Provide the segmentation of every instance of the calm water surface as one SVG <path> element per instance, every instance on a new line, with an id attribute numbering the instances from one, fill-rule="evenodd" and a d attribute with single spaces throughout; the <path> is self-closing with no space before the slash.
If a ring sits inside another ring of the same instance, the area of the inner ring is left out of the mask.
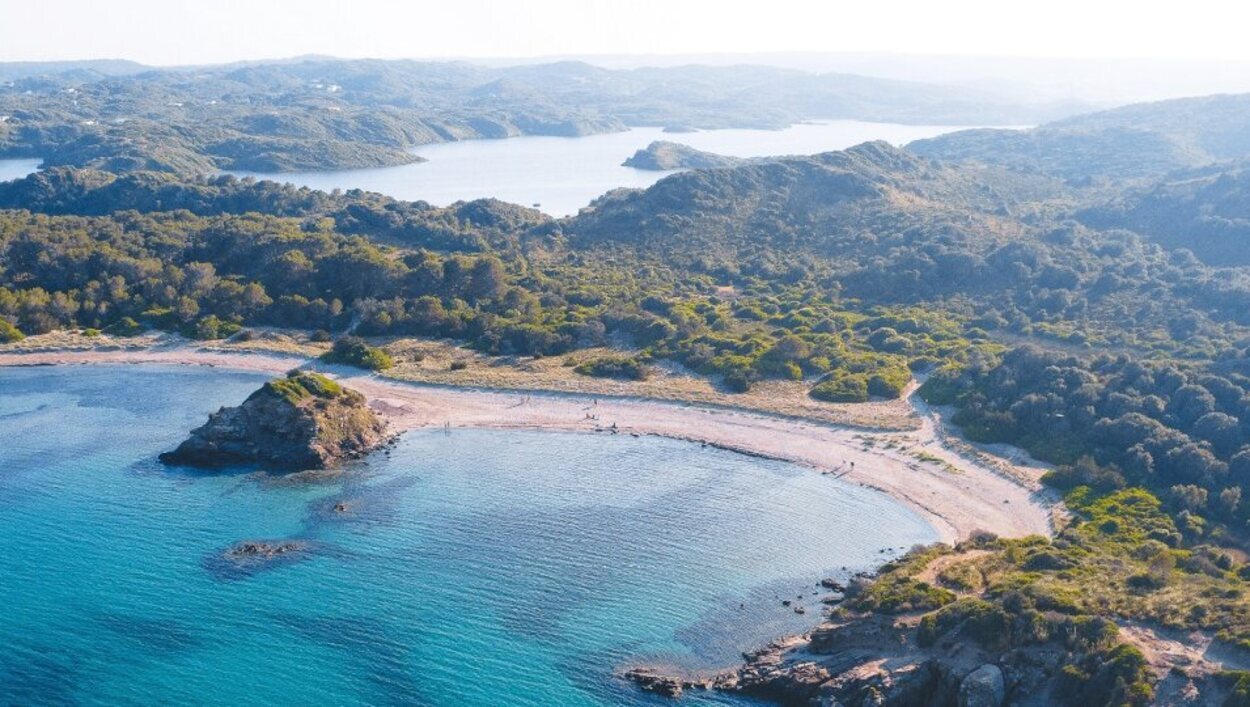
<path id="1" fill-rule="evenodd" d="M 719 130 L 690 133 L 665 133 L 659 128 L 637 128 L 618 133 L 580 137 L 522 137 L 493 140 L 473 140 L 424 146 L 414 151 L 428 162 L 396 167 L 352 170 L 269 174 L 237 172 L 233 174 L 282 181 L 323 190 L 359 188 L 406 200 L 424 200 L 438 206 L 487 196 L 529 206 L 540 203 L 542 211 L 558 216 L 573 214 L 603 193 L 618 187 L 645 188 L 669 173 L 621 167 L 626 158 L 655 140 L 670 140 L 710 152 L 741 157 L 810 154 L 842 149 L 870 140 L 884 140 L 898 145 L 964 128 L 842 121 L 795 125 L 783 130 Z"/>
<path id="2" fill-rule="evenodd" d="M 38 159 L 0 159 L 0 182 L 8 181 L 23 178 L 37 171 L 42 160 Z"/>
<path id="3" fill-rule="evenodd" d="M 933 541 L 936 534 L 919 517 L 883 496 L 796 467 L 660 439 L 506 431 L 409 432 L 394 451 L 321 479 L 230 473 L 207 475 L 163 468 L 154 460 L 215 408 L 242 400 L 262 378 L 202 368 L 110 367 L 0 369 L 0 692 L 12 704 L 292 704 L 557 705 L 668 704 L 612 677 L 620 665 L 655 661 L 693 668 L 730 665 L 741 650 L 810 625 L 821 613 L 812 597 L 815 580 L 871 567 L 883 558 L 880 549 Z M 251 573 L 232 572 L 218 560 L 223 549 L 249 539 L 298 539 L 312 549 L 302 560 Z M 682 704 L 745 704 L 734 698 L 697 695 Z M 802 617 L 779 605 L 801 594 L 810 611 Z"/>

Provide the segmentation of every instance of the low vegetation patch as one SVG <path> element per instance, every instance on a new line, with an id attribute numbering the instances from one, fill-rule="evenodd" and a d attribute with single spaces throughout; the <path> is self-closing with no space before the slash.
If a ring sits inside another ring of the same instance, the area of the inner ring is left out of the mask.
<path id="1" fill-rule="evenodd" d="M 293 404 L 298 404 L 312 397 L 330 399 L 340 396 L 344 390 L 341 385 L 325 376 L 314 372 L 297 370 L 292 370 L 286 377 L 274 379 L 265 384 L 268 388 Z"/>
<path id="2" fill-rule="evenodd" d="M 0 317 L 0 343 L 11 343 L 23 340 L 25 336 L 19 329 L 10 322 Z"/>
<path id="3" fill-rule="evenodd" d="M 595 377 L 637 381 L 645 380 L 651 376 L 651 367 L 636 357 L 618 356 L 602 356 L 587 360 L 574 367 L 574 371 L 578 374 Z"/>
<path id="4" fill-rule="evenodd" d="M 336 341 L 330 351 L 322 355 L 321 359 L 329 363 L 345 364 L 369 370 L 378 371 L 391 368 L 394 364 L 392 358 L 384 351 L 370 345 L 362 339 L 357 337 L 343 337 Z"/>

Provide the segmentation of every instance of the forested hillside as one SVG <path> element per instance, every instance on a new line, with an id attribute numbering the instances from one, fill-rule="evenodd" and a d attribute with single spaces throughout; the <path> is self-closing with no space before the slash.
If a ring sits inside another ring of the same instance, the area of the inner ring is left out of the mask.
<path id="1" fill-rule="evenodd" d="M 912 143 L 908 148 L 920 155 L 951 161 L 974 161 L 1042 173 L 1085 185 L 1105 180 L 1153 179 L 1175 170 L 1250 157 L 1250 127 L 1244 118 L 1250 110 L 1250 94 L 1178 99 L 1126 106 L 1102 112 L 1076 116 L 1025 130 L 974 130 L 958 132 Z"/>
<path id="2" fill-rule="evenodd" d="M 1167 247 L 1188 249 L 1205 262 L 1214 265 L 1250 265 L 1250 172 L 1241 161 L 1170 175 L 1166 180 L 1130 190 L 1085 208 L 1077 215 L 1083 222 L 1097 228 L 1126 228 L 1139 233 Z"/>

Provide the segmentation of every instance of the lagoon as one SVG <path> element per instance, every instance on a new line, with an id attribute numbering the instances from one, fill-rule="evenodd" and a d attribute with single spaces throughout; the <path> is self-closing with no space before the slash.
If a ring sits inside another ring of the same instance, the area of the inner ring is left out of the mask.
<path id="1" fill-rule="evenodd" d="M 674 440 L 544 432 L 469 430 L 409 432 L 395 449 L 331 475 L 282 477 L 246 472 L 207 474 L 163 467 L 154 460 L 220 405 L 237 403 L 264 379 L 256 374 L 178 367 L 98 366 L 0 369 L 0 504 L 0 605 L 0 679 L 8 699 L 18 704 L 230 704 L 617 705 L 657 703 L 613 676 L 621 666 L 655 662 L 697 669 L 732 665 L 741 651 L 813 625 L 821 614 L 813 595 L 818 579 L 870 569 L 902 548 L 935 540 L 936 532 L 911 511 L 882 494 L 793 466 Z M 221 571 L 220 552 L 242 540 L 297 540 L 313 550 L 301 561 L 243 574 Z M 741 698 L 695 694 L 682 704 L 746 704 Z M 779 603 L 801 594 L 809 612 L 800 616 Z"/>
<path id="2" fill-rule="evenodd" d="M 287 182 L 326 191 L 357 188 L 407 200 L 422 200 L 440 206 L 463 200 L 491 197 L 528 206 L 538 205 L 541 210 L 556 217 L 570 215 L 611 189 L 622 187 L 645 188 L 671 172 L 645 171 L 620 165 L 627 157 L 656 140 L 669 140 L 710 152 L 741 157 L 785 155 L 807 155 L 845 148 L 871 140 L 883 140 L 898 145 L 964 128 L 932 125 L 908 125 L 842 120 L 795 125 L 783 130 L 732 129 L 670 134 L 659 128 L 634 128 L 623 132 L 579 137 L 518 137 L 503 139 L 471 140 L 422 146 L 413 152 L 429 161 L 396 167 L 272 174 L 237 172 L 231 174 Z"/>

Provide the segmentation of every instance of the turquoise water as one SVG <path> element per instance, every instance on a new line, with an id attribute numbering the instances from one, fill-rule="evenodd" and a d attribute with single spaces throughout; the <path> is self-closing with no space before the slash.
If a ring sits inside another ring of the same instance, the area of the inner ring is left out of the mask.
<path id="1" fill-rule="evenodd" d="M 912 512 L 872 492 L 797 468 L 676 441 L 536 432 L 468 431 L 408 433 L 394 450 L 325 477 L 275 477 L 257 473 L 201 474 L 163 467 L 154 460 L 219 405 L 237 403 L 261 381 L 260 376 L 209 369 L 118 366 L 0 370 L 0 704 L 277 704 L 568 705 L 664 703 L 612 677 L 622 665 L 657 662 L 697 669 L 732 664 L 739 653 L 774 636 L 806 628 L 820 616 L 812 595 L 817 579 L 870 567 L 882 559 L 881 549 L 933 541 L 934 532 Z M 307 544 L 308 552 L 271 567 L 232 572 L 220 553 L 240 540 L 292 540 Z M 697 695 L 682 704 L 744 704 L 735 698 Z M 800 617 L 779 603 L 800 594 L 811 611 Z"/>

